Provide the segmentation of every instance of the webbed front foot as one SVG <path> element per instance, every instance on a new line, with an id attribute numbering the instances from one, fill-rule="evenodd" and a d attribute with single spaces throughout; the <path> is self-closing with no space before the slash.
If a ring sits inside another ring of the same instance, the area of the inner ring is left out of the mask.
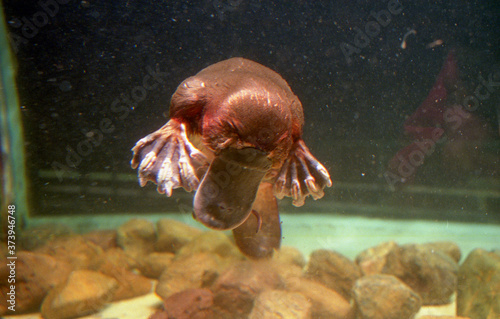
<path id="1" fill-rule="evenodd" d="M 323 189 L 327 186 L 331 188 L 332 184 L 328 170 L 313 156 L 305 144 L 303 140 L 298 140 L 294 145 L 287 160 L 283 164 L 275 182 L 274 189 L 275 196 L 280 199 L 286 196 L 292 197 L 294 206 L 303 206 L 306 196 L 311 195 L 315 200 L 323 197 L 324 193 Z"/>
<path id="2" fill-rule="evenodd" d="M 206 156 L 192 145 L 187 136 L 185 125 L 175 120 L 171 120 L 161 128 L 138 141 L 132 149 L 134 153 L 131 162 L 132 169 L 138 168 L 139 184 L 144 187 L 148 180 L 156 183 L 158 192 L 166 195 L 171 196 L 173 189 L 182 187 L 189 192 L 197 189 L 200 182 L 199 180 L 208 166 L 208 162 Z"/>

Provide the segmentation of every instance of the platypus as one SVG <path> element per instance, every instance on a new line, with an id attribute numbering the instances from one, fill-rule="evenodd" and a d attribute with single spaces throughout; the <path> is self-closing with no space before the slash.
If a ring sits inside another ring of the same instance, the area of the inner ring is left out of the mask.
<path id="1" fill-rule="evenodd" d="M 276 198 L 292 197 L 294 206 L 301 206 L 309 194 L 315 199 L 323 197 L 323 189 L 332 185 L 328 171 L 311 153 L 302 139 L 302 130 L 304 118 L 302 105 L 285 80 L 276 72 L 262 65 L 244 58 L 233 58 L 211 65 L 183 81 L 177 88 L 171 99 L 168 122 L 158 130 L 139 140 L 133 148 L 132 168 L 138 168 L 139 183 L 143 186 L 149 181 L 156 183 L 158 192 L 171 196 L 173 189 L 183 187 L 187 192 L 194 191 L 193 217 L 208 227 L 217 230 L 232 230 L 237 245 L 244 254 L 253 258 L 263 258 L 272 256 L 274 250 L 279 248 L 281 240 L 281 228 Z"/>

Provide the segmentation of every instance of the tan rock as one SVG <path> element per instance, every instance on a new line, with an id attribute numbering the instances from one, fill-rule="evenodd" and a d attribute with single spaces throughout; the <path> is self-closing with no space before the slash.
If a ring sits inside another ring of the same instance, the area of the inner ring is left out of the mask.
<path id="1" fill-rule="evenodd" d="M 96 230 L 83 235 L 84 239 L 91 242 L 100 247 L 105 251 L 109 249 L 116 248 L 117 246 L 117 230 Z"/>
<path id="2" fill-rule="evenodd" d="M 350 298 L 351 289 L 355 281 L 362 275 L 358 265 L 344 256 L 336 252 L 327 250 L 317 250 L 312 252 L 308 263 L 306 267 L 306 271 L 304 277 L 314 280 L 321 283 L 327 287 L 338 292 L 347 299 Z"/>
<path id="3" fill-rule="evenodd" d="M 320 283 L 315 281 L 300 277 L 293 277 L 291 276 L 286 279 L 285 286 L 288 291 L 298 292 L 305 296 L 312 304 L 312 313 L 311 315 L 313 319 L 329 318 L 330 319 L 354 319 L 352 309 L 349 302 L 341 295 L 337 292 L 326 287 Z"/>
<path id="4" fill-rule="evenodd" d="M 95 264 L 95 267 L 89 270 L 97 270 L 105 263 L 110 263 L 116 266 L 130 270 L 135 269 L 138 265 L 138 261 L 137 261 L 128 255 L 121 248 L 117 247 L 115 248 L 111 248 L 106 251 L 102 254 L 99 262 Z"/>
<path id="5" fill-rule="evenodd" d="M 69 263 L 73 269 L 85 269 L 97 267 L 103 254 L 102 248 L 87 240 L 82 235 L 73 235 L 69 236 L 61 237 L 47 243 L 42 247 L 36 250 L 35 252 L 49 255 L 55 258 Z"/>
<path id="6" fill-rule="evenodd" d="M 472 319 L 468 317 L 448 316 L 438 316 L 430 315 L 426 315 L 424 316 L 418 317 L 418 319 Z"/>
<path id="7" fill-rule="evenodd" d="M 144 295 L 149 293 L 152 291 L 153 283 L 151 280 L 141 275 L 134 273 L 122 265 L 115 264 L 111 261 L 107 260 L 99 267 L 99 272 L 113 278 L 117 281 L 118 286 L 113 296 L 112 301 L 127 299 Z"/>
<path id="8" fill-rule="evenodd" d="M 165 271 L 161 275 L 156 289 L 156 293 L 165 300 L 173 294 L 188 289 L 201 288 L 205 281 L 206 276 L 214 274 L 217 276 L 222 269 L 220 258 L 219 256 L 205 253 L 199 253 L 182 258 L 175 259 Z"/>
<path id="9" fill-rule="evenodd" d="M 246 261 L 240 262 L 231 266 L 222 274 L 216 280 L 211 289 L 214 294 L 214 305 L 217 318 L 229 318 L 233 319 L 244 318 L 246 319 L 252 309 L 255 298 L 262 292 L 266 290 L 277 289 L 283 287 L 283 283 L 281 279 L 267 260 L 259 261 Z"/>
<path id="10" fill-rule="evenodd" d="M 244 259 L 244 257 L 235 245 L 229 238 L 229 237 L 222 232 L 216 231 L 208 231 L 202 233 L 194 238 L 194 239 L 182 247 L 176 254 L 176 258 L 181 258 L 199 253 L 211 253 L 226 258 L 240 260 Z"/>
<path id="11" fill-rule="evenodd" d="M 302 268 L 306 265 L 305 259 L 302 253 L 296 247 L 285 246 L 274 252 L 273 261 L 277 263 L 281 263 L 287 265 L 294 265 L 298 266 Z"/>
<path id="12" fill-rule="evenodd" d="M 389 242 L 385 242 L 362 252 L 356 257 L 356 262 L 360 267 L 364 275 L 381 274 L 387 262 L 388 253 L 401 249 L 394 240 Z M 461 250 L 454 242 L 431 242 L 422 244 L 420 246 L 427 249 L 432 253 L 438 251 L 451 257 L 457 264 L 461 257 Z"/>
<path id="13" fill-rule="evenodd" d="M 173 261 L 175 254 L 167 252 L 154 252 L 141 259 L 138 267 L 142 274 L 147 277 L 152 278 L 158 279 L 166 268 L 170 266 Z"/>
<path id="14" fill-rule="evenodd" d="M 352 291 L 354 302 L 354 307 L 357 318 L 384 319 L 390 319 L 413 318 L 421 307 L 421 298 L 412 289 L 395 277 L 390 275 L 373 275 L 360 278 L 355 284 Z"/>
<path id="15" fill-rule="evenodd" d="M 283 282 L 285 282 L 290 278 L 294 278 L 303 276 L 303 268 L 296 265 L 286 265 L 282 263 L 276 263 L 274 261 L 272 265 L 275 270 L 275 272 L 279 275 Z"/>
<path id="16" fill-rule="evenodd" d="M 445 304 L 450 302 L 450 298 L 455 291 L 457 286 L 457 278 L 458 266 L 454 260 L 449 256 L 440 251 L 434 250 L 422 245 L 403 245 L 398 249 L 394 249 L 389 252 L 387 256 L 387 261 L 382 271 L 385 274 L 394 275 L 409 286 L 421 296 L 423 305 L 436 305 Z"/>
<path id="17" fill-rule="evenodd" d="M 489 252 L 482 249 L 474 249 L 467 257 L 459 269 L 458 277 L 457 306 L 457 315 L 473 318 L 496 319 L 500 318 L 500 252 Z"/>
<path id="18" fill-rule="evenodd" d="M 175 220 L 169 219 L 162 219 L 157 222 L 158 236 L 157 241 L 155 247 L 156 251 L 163 252 L 168 252 L 175 253 L 183 246 L 188 243 L 203 232 L 199 229 L 190 226 Z"/>
<path id="19" fill-rule="evenodd" d="M 303 275 L 303 270 L 305 266 L 305 261 L 304 257 L 301 252 L 297 249 L 293 247 L 283 247 L 280 249 L 275 251 L 272 257 L 271 261 L 271 265 L 279 276 L 284 283 L 289 277 L 299 277 Z"/>
<path id="20" fill-rule="evenodd" d="M 114 279 L 100 273 L 94 271 L 84 270 L 76 270 L 71 273 L 66 282 L 58 286 L 51 290 L 43 302 L 41 309 L 42 316 L 46 319 L 62 319 L 78 317 L 97 312 L 112 300 L 114 292 L 117 287 L 117 283 Z"/>
<path id="21" fill-rule="evenodd" d="M 137 260 L 145 256 L 154 251 L 154 247 L 156 240 L 156 231 L 153 223 L 144 219 L 131 219 L 131 220 L 120 226 L 117 231 L 117 243 L 128 255 Z"/>
<path id="22" fill-rule="evenodd" d="M 459 247 L 456 243 L 450 242 L 429 242 L 431 243 L 426 243 L 422 244 L 422 246 L 428 248 L 433 252 L 433 250 L 442 252 L 443 253 L 451 257 L 454 261 L 458 263 L 460 261 L 461 257 L 461 251 Z"/>
<path id="23" fill-rule="evenodd" d="M 49 290 L 60 284 L 66 280 L 72 270 L 71 266 L 66 262 L 58 260 L 51 256 L 37 253 L 21 251 L 17 253 L 17 260 L 8 260 L 0 265 L 0 294 L 6 298 L 0 298 L 0 315 L 4 314 L 12 304 L 7 302 L 11 295 L 11 285 L 14 286 L 13 292 L 15 293 L 15 305 L 16 313 L 23 313 L 38 310 Z M 16 281 L 9 283 L 9 279 L 14 279 L 14 275 Z M 11 277 L 11 270 L 15 270 L 15 274 Z"/>
<path id="24" fill-rule="evenodd" d="M 370 248 L 360 253 L 356 258 L 356 262 L 359 266 L 364 276 L 383 273 L 382 272 L 387 262 L 387 257 L 390 252 L 399 249 L 399 247 L 396 242 L 392 241 L 388 242 L 385 242 L 378 245 Z"/>
<path id="25" fill-rule="evenodd" d="M 161 310 L 157 311 L 148 318 L 149 319 L 169 319 L 168 315 L 165 311 Z"/>
<path id="26" fill-rule="evenodd" d="M 274 319 L 278 318 L 297 319 L 311 319 L 311 309 L 312 305 L 310 301 L 300 293 L 283 291 L 284 290 L 266 290 L 258 295 L 254 303 L 254 305 L 248 319 Z"/>

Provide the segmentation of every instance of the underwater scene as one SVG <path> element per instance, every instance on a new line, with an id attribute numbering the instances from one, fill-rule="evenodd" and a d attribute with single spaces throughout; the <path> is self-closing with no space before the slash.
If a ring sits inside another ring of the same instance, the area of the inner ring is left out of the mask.
<path id="1" fill-rule="evenodd" d="M 348 0 L 312 1 L 212 0 L 205 1 L 83 0 L 0 0 L 0 129 L 1 211 L 0 318 L 11 319 L 434 319 L 500 319 L 500 2 L 483 0 L 463 1 Z"/>

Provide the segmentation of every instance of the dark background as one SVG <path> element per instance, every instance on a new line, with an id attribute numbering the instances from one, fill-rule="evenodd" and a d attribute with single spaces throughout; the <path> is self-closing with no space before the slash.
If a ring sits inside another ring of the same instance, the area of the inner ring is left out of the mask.
<path id="1" fill-rule="evenodd" d="M 310 148 L 331 172 L 335 182 L 385 183 L 381 173 L 393 153 L 407 142 L 403 134 L 403 122 L 425 99 L 450 49 L 456 49 L 463 87 L 472 93 L 478 84 L 478 74 L 486 77 L 499 67 L 499 1 L 400 1 L 403 9 L 401 14 L 391 16 L 391 21 L 348 63 L 340 48 L 342 43 L 353 44 L 356 27 L 363 29 L 369 21 L 374 21 L 370 11 L 387 10 L 388 1 L 269 1 L 247 0 L 183 1 L 108 1 L 86 0 L 58 4 L 58 12 L 30 38 L 15 44 L 18 67 L 17 80 L 23 115 L 28 165 L 35 213 L 69 212 L 74 209 L 120 211 L 129 203 L 117 195 L 109 194 L 90 196 L 88 190 L 102 185 L 113 187 L 120 181 L 106 182 L 92 180 L 91 173 L 136 174 L 130 168 L 131 148 L 137 140 L 166 123 L 170 96 L 182 80 L 211 64 L 231 57 L 240 56 L 257 61 L 275 70 L 282 75 L 302 102 L 306 120 L 303 136 Z M 22 36 L 23 26 L 44 9 L 42 3 L 50 2 L 6 0 L 4 6 L 12 39 Z M 435 159 L 424 167 L 417 183 L 451 186 L 476 176 L 497 179 L 490 170 L 480 168 L 450 176 L 439 175 L 439 149 Z M 130 97 L 135 87 L 142 86 L 149 68 L 162 70 L 164 83 L 146 93 L 145 98 L 125 113 L 111 109 L 113 100 Z M 488 141 L 495 145 L 486 150 L 498 157 L 498 106 L 500 93 L 495 91 L 474 113 L 488 125 Z M 103 135 L 102 141 L 71 166 L 65 158 L 83 142 L 91 142 L 88 132 L 97 129 L 103 119 L 110 119 L 115 131 Z M 59 195 L 48 186 L 64 186 L 69 179 L 79 187 L 73 195 Z M 401 49 L 402 36 L 413 28 L 418 34 L 408 36 L 406 50 Z M 439 39 L 443 40 L 443 45 L 427 48 L 427 44 Z M 67 207 L 59 204 L 65 198 L 72 198 Z M 55 179 L 42 172 L 58 172 Z M 143 192 L 135 183 L 131 188 Z"/>

